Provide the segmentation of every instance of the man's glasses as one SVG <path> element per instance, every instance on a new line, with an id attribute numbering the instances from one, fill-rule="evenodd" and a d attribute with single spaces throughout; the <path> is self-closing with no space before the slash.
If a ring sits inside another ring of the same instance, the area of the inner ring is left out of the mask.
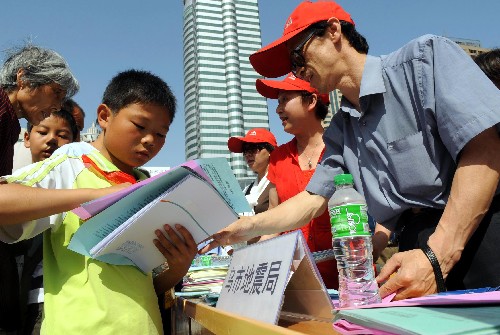
<path id="1" fill-rule="evenodd" d="M 292 68 L 292 72 L 296 77 L 297 75 L 297 71 L 301 68 L 305 66 L 305 59 L 303 55 L 303 49 L 305 45 L 318 31 L 317 29 L 313 29 L 306 37 L 306 38 L 293 49 L 290 55 L 291 64 Z"/>
<path id="2" fill-rule="evenodd" d="M 243 155 L 253 155 L 255 154 L 264 148 L 263 146 L 259 145 L 247 145 L 249 146 L 244 146 L 242 151 Z"/>

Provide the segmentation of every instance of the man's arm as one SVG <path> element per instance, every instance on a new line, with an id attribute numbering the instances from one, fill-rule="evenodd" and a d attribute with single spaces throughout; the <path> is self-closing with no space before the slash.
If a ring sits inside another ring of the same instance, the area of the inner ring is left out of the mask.
<path id="1" fill-rule="evenodd" d="M 458 261 L 465 246 L 488 210 L 500 179 L 500 138 L 495 128 L 489 128 L 474 138 L 463 148 L 453 180 L 449 198 L 443 214 L 435 231 L 429 238 L 428 245 L 434 252 L 439 262 L 444 279 Z M 377 278 L 378 283 L 388 279 L 391 274 L 397 271 L 379 290 L 382 297 L 397 291 L 396 300 L 420 296 L 437 292 L 435 277 L 430 262 L 421 250 L 413 250 L 395 254 L 387 263 Z"/>
<path id="2" fill-rule="evenodd" d="M 274 184 L 271 184 L 271 186 L 269 190 L 269 205 L 268 210 L 269 210 L 278 206 L 279 204 L 279 199 L 276 188 Z M 248 244 L 251 244 L 270 239 L 279 235 L 279 233 L 275 233 L 273 234 L 269 234 L 258 237 L 260 238 L 251 239 Z"/>
<path id="3" fill-rule="evenodd" d="M 374 233 L 372 237 L 373 253 L 373 261 L 376 262 L 383 250 L 387 247 L 392 231 L 386 228 L 380 224 L 376 222 Z"/>
<path id="4" fill-rule="evenodd" d="M 199 253 L 204 253 L 220 245 L 228 245 L 248 240 L 257 236 L 272 234 L 295 229 L 301 227 L 314 218 L 320 215 L 325 211 L 327 204 L 327 199 L 315 194 L 311 194 L 306 191 L 302 192 L 284 202 L 276 207 L 269 210 L 250 217 L 243 217 L 217 233 L 213 235 L 214 240 L 202 249 Z"/>
<path id="5" fill-rule="evenodd" d="M 73 209 L 79 206 L 83 203 L 106 195 L 117 191 L 131 185 L 127 183 L 100 189 L 81 189 L 63 190 L 47 189 L 31 187 L 18 184 L 0 184 L 0 225 L 9 225 L 16 224 L 49 216 L 55 214 L 65 212 Z"/>

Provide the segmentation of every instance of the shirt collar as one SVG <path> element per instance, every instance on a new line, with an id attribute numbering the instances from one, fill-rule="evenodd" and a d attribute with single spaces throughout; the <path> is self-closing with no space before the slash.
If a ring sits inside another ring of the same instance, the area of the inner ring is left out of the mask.
<path id="1" fill-rule="evenodd" d="M 113 184 L 117 184 L 125 182 L 136 183 L 134 182 L 149 178 L 146 174 L 141 171 L 137 169 L 133 169 L 133 175 L 128 174 L 124 172 L 119 169 L 112 163 L 107 159 L 97 150 L 94 150 L 89 153 L 82 156 L 82 160 L 88 167 L 92 172 L 103 177 L 111 183 Z"/>
<path id="2" fill-rule="evenodd" d="M 360 88 L 360 103 L 362 111 L 366 111 L 369 101 L 369 96 L 371 95 L 385 93 L 386 91 L 385 85 L 383 80 L 381 58 L 367 55 L 363 71 Z M 341 110 L 350 114 L 354 117 L 360 117 L 364 113 L 359 113 L 349 101 L 344 96 L 341 101 Z"/>
<path id="3" fill-rule="evenodd" d="M 370 95 L 382 93 L 386 93 L 386 90 L 382 75 L 382 71 L 381 58 L 367 55 L 362 77 L 360 91 L 360 98 Z"/>

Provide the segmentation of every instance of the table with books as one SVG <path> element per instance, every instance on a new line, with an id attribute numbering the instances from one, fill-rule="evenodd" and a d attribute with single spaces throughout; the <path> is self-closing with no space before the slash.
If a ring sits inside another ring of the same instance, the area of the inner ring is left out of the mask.
<path id="1" fill-rule="evenodd" d="M 198 299 L 181 297 L 177 297 L 174 305 L 172 309 L 172 334 L 185 335 L 210 334 L 235 334 L 244 335 L 267 334 L 281 334 L 285 335 L 300 334 L 339 334 L 333 330 L 331 323 L 312 320 L 305 320 L 293 319 L 288 317 L 280 319 L 278 325 L 269 324 L 216 309 Z"/>
<path id="2" fill-rule="evenodd" d="M 263 322 L 218 309 L 214 307 L 227 272 L 230 261 L 230 256 L 199 256 L 193 261 L 193 265 L 184 278 L 182 291 L 176 293 L 177 297 L 172 308 L 172 334 L 249 334 L 338 334 L 333 330 L 332 323 L 303 317 L 299 318 L 282 314 L 277 325 Z"/>

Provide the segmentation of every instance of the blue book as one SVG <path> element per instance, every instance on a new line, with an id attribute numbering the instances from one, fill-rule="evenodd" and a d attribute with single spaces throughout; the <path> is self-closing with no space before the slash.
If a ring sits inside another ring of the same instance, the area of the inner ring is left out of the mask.
<path id="1" fill-rule="evenodd" d="M 68 247 L 72 251 L 115 265 L 135 265 L 143 271 L 148 272 L 165 261 L 163 255 L 157 250 L 152 241 L 156 238 L 154 231 L 162 228 L 164 224 L 180 224 L 186 227 L 198 243 L 236 220 L 239 212 L 249 211 L 249 205 L 236 179 L 225 158 L 209 158 L 196 160 L 168 171 L 143 183 L 141 187 L 131 186 L 132 191 L 121 191 L 118 199 L 108 196 L 102 201 L 95 201 L 87 207 L 87 212 L 93 216 L 80 227 L 73 236 Z"/>

